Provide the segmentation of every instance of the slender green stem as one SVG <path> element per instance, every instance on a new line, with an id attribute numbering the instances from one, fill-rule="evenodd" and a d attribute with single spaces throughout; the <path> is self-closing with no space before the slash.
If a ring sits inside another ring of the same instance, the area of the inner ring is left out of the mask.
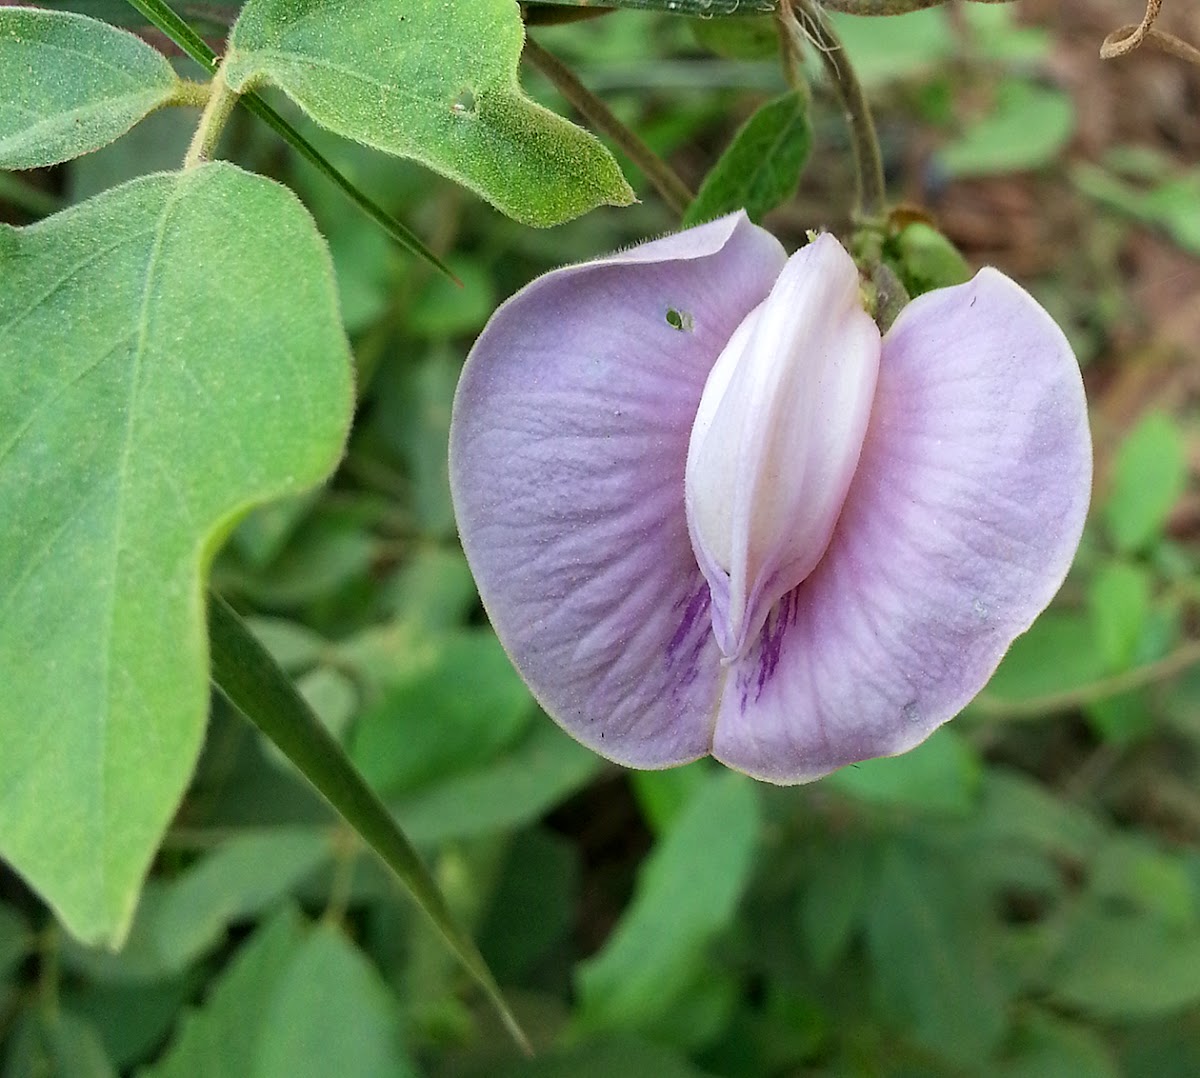
<path id="1" fill-rule="evenodd" d="M 508 1007 L 488 967 L 467 932 L 456 921 L 427 866 L 391 814 L 296 689 L 235 612 L 219 595 L 211 594 L 209 630 L 213 683 L 237 710 L 270 739 L 390 869 L 434 925 L 459 960 L 487 994 L 514 1040 L 525 1052 L 530 1052 L 529 1042 Z"/>
<path id="2" fill-rule="evenodd" d="M 593 126 L 613 140 L 638 167 L 674 213 L 682 217 L 694 196 L 680 177 L 633 132 L 616 117 L 604 102 L 589 90 L 562 61 L 527 36 L 523 57 L 550 81 L 568 102 Z"/>
<path id="3" fill-rule="evenodd" d="M 239 98 L 239 94 L 232 89 L 225 80 L 222 66 L 214 75 L 208 100 L 202 112 L 198 125 L 186 154 L 183 165 L 184 170 L 199 166 L 212 158 L 220 137 Z"/>
<path id="4" fill-rule="evenodd" d="M 789 34 L 807 36 L 815 46 L 828 75 L 845 108 L 850 129 L 858 179 L 858 215 L 861 219 L 876 220 L 884 217 L 887 202 L 881 152 L 868 100 L 841 42 L 814 0 L 791 0 L 791 6 L 784 4 L 785 10 L 781 17 L 784 28 Z"/>

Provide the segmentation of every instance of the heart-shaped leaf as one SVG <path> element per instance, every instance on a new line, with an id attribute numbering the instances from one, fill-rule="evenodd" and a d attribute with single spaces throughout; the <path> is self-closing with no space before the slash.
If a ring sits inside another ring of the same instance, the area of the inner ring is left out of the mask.
<path id="1" fill-rule="evenodd" d="M 517 220 L 535 226 L 555 225 L 602 204 L 626 205 L 634 196 L 610 153 L 593 136 L 530 100 L 521 91 L 516 77 L 524 33 L 517 4 L 503 0 L 248 0 L 231 35 L 223 77 L 239 93 L 270 83 L 278 86 L 323 126 L 383 151 L 417 160 L 463 184 Z"/>
<path id="2" fill-rule="evenodd" d="M 227 164 L 138 179 L 26 229 L 0 228 L 0 668 L 0 853 L 41 893 L 73 933 L 87 942 L 119 942 L 127 930 L 142 877 L 191 774 L 202 738 L 209 695 L 203 578 L 214 548 L 249 506 L 318 483 L 339 459 L 353 403 L 350 356 L 340 325 L 330 259 L 311 219 L 290 191 Z"/>
<path id="3" fill-rule="evenodd" d="M 26 169 L 51 165 L 91 151 L 113 141 L 174 94 L 181 83 L 166 58 L 137 37 L 99 21 L 77 14 L 16 7 L 0 9 L 0 169 Z"/>

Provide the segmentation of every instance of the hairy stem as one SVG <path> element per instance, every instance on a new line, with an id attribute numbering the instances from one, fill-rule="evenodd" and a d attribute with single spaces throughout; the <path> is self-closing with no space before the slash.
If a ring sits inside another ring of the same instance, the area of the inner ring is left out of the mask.
<path id="1" fill-rule="evenodd" d="M 850 128 L 858 181 L 858 217 L 870 220 L 882 218 L 886 209 L 886 194 L 881 154 L 869 103 L 842 45 L 825 16 L 813 0 L 793 0 L 782 5 L 780 19 L 784 31 L 795 38 L 798 44 L 802 37 L 807 37 L 815 46 L 828 75 L 844 106 Z"/>
<path id="2" fill-rule="evenodd" d="M 183 165 L 184 169 L 194 168 L 210 160 L 221 135 L 240 95 L 231 89 L 224 78 L 222 68 L 218 68 L 211 84 L 211 91 L 203 110 L 195 133 L 187 151 Z"/>
<path id="3" fill-rule="evenodd" d="M 585 87 L 569 68 L 531 38 L 527 37 L 523 57 L 550 81 L 568 102 L 593 126 L 613 140 L 638 167 L 674 213 L 682 217 L 694 196 L 680 177 L 631 130 L 618 119 L 603 101 Z"/>
<path id="4" fill-rule="evenodd" d="M 211 98 L 213 90 L 213 83 L 181 79 L 173 93 L 163 103 L 160 107 L 186 107 L 205 108 Z"/>

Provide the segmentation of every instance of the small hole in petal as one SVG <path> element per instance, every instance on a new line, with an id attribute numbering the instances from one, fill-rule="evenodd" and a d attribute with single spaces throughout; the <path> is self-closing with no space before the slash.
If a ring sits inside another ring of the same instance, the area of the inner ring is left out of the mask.
<path id="1" fill-rule="evenodd" d="M 694 327 L 694 319 L 690 313 L 673 308 L 668 308 L 665 316 L 667 324 L 672 328 L 678 331 L 685 332 L 692 332 Z"/>

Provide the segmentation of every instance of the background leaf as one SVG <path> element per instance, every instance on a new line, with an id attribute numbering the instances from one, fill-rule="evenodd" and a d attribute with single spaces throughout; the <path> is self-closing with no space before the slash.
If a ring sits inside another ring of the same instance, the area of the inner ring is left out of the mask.
<path id="1" fill-rule="evenodd" d="M 457 633 L 444 643 L 433 666 L 412 679 L 392 687 L 383 701 L 365 712 L 356 726 L 352 755 L 363 774 L 383 796 L 394 797 L 430 781 L 486 763 L 521 736 L 537 708 L 494 635 L 489 630 Z"/>
<path id="2" fill-rule="evenodd" d="M 760 221 L 763 215 L 795 194 L 800 175 L 811 149 L 807 94 L 793 90 L 761 106 L 736 133 L 732 142 L 707 176 L 695 199 L 688 208 L 683 221 L 685 227 L 700 223 L 743 208 L 753 220 Z"/>
<path id="3" fill-rule="evenodd" d="M 208 707 L 207 670 L 201 579 L 215 545 L 250 504 L 314 484 L 333 467 L 345 436 L 351 401 L 350 362 L 338 319 L 328 255 L 307 214 L 287 190 L 224 163 L 135 181 L 27 229 L 0 230 L 0 431 L 0 518 L 17 523 L 0 549 L 0 682 L 8 686 L 0 702 L 0 851 L 43 894 L 73 932 L 86 941 L 119 941 L 127 930 L 143 873 L 194 767 Z M 290 267 L 286 280 L 275 273 L 281 259 Z"/>
<path id="4" fill-rule="evenodd" d="M 873 759 L 843 768 L 827 777 L 822 783 L 866 802 L 942 812 L 964 814 L 970 810 L 978 794 L 982 770 L 979 759 L 965 739 L 954 728 L 943 728 L 913 750 L 897 757 Z"/>
<path id="5" fill-rule="evenodd" d="M 222 1078 L 316 1078 L 339 1072 L 360 1078 L 403 1078 L 416 1074 L 401 1045 L 396 1004 L 376 972 L 335 925 L 306 926 L 298 915 L 287 910 L 256 932 L 217 982 L 201 1009 L 185 1017 L 175 1042 L 160 1064 L 142 1073 L 147 1078 L 189 1078 L 199 1075 Z"/>
<path id="6" fill-rule="evenodd" d="M 987 175 L 1038 168 L 1053 162 L 1071 136 L 1075 121 L 1075 110 L 1071 98 L 1061 91 L 1022 79 L 1012 78 L 1001 83 L 997 90 L 994 108 L 965 129 L 961 136 L 938 152 L 937 159 L 948 174 L 959 177 Z"/>
<path id="7" fill-rule="evenodd" d="M 981 895 L 921 851 L 896 845 L 888 851 L 878 878 L 868 920 L 868 941 L 874 969 L 879 1005 L 918 1042 L 966 1066 L 988 1056 L 1004 1031 L 1002 990 L 992 958 L 980 933 L 974 906 Z"/>
<path id="8" fill-rule="evenodd" d="M 516 75 L 524 33 L 517 7 L 508 0 L 341 0 L 317 5 L 308 0 L 249 0 L 232 32 L 223 76 L 235 90 L 245 91 L 267 82 L 277 85 L 318 122 L 340 134 L 396 155 L 411 157 L 455 179 L 522 223 L 544 226 L 567 220 L 603 203 L 625 205 L 634 198 L 611 154 L 592 136 L 531 101 L 519 89 Z"/>
<path id="9" fill-rule="evenodd" d="M 128 131 L 135 123 L 172 96 L 181 83 L 167 60 L 139 38 L 93 19 L 74 14 L 5 7 L 0 10 L 0 119 L 0 168 L 27 169 L 54 164 L 101 147 Z"/>
<path id="10" fill-rule="evenodd" d="M 636 896 L 623 919 L 601 951 L 579 967 L 580 1025 L 586 1028 L 604 1027 L 637 1028 L 652 1022 L 696 975 L 708 943 L 733 917 L 759 837 L 760 822 L 756 792 L 750 780 L 732 773 L 711 775 L 671 824 L 658 848 L 641 869 Z"/>
<path id="11" fill-rule="evenodd" d="M 1104 518 L 1116 548 L 1124 552 L 1138 551 L 1159 536 L 1171 510 L 1183 491 L 1187 480 L 1187 468 L 1184 443 L 1178 428 L 1168 417 L 1160 413 L 1153 413 L 1144 417 L 1122 442 L 1116 455 L 1109 494 L 1103 506 Z"/>

